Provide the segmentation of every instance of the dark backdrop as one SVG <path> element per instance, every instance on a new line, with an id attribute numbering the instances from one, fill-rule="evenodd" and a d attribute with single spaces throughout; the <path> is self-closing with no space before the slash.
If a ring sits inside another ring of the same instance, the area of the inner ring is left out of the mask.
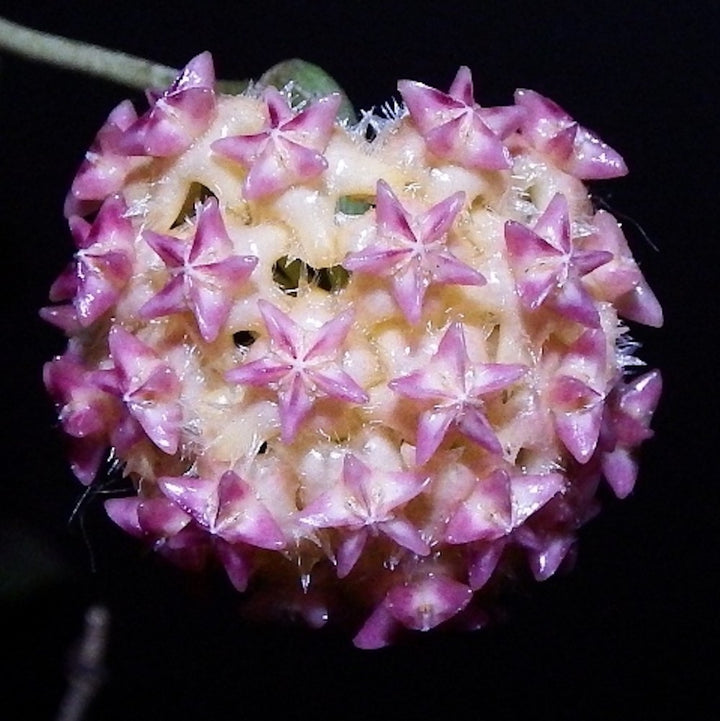
<path id="1" fill-rule="evenodd" d="M 633 218 L 658 247 L 657 253 L 628 222 L 631 245 L 667 313 L 663 330 L 636 329 L 648 365 L 662 368 L 666 390 L 655 421 L 656 438 L 644 447 L 638 489 L 622 504 L 608 497 L 603 514 L 583 529 L 576 571 L 519 594 L 506 622 L 472 635 L 420 635 L 404 645 L 376 652 L 355 651 L 349 639 L 332 633 L 248 626 L 237 620 L 230 595 L 219 588 L 195 590 L 189 579 L 144 553 L 103 518 L 97 499 L 71 517 L 82 490 L 69 473 L 40 378 L 42 363 L 63 348 L 60 335 L 36 317 L 49 285 L 73 251 L 62 215 L 62 199 L 85 149 L 111 108 L 130 92 L 103 82 L 0 55 L 0 240 L 3 250 L 3 462 L 0 514 L 0 674 L 4 709 L 17 697 L 23 709 L 16 718 L 51 719 L 65 687 L 64 660 L 90 603 L 102 601 L 113 616 L 107 680 L 86 720 L 257 719 L 274 710 L 289 718 L 399 718 L 716 719 L 717 678 L 711 663 L 718 650 L 718 537 L 717 404 L 718 182 L 717 43 L 720 33 L 715 2 L 655 3 L 541 2 L 413 3 L 327 2 L 185 3 L 170 10 L 163 2 L 1 2 L 2 14 L 36 28 L 110 46 L 179 67 L 197 52 L 210 49 L 220 77 L 256 76 L 280 59 L 296 55 L 320 64 L 341 82 L 357 107 L 370 107 L 396 95 L 396 79 L 406 77 L 446 89 L 460 63 L 473 69 L 477 96 L 486 106 L 508 102 L 515 87 L 529 87 L 551 96 L 623 154 L 632 173 L 598 189 L 614 208 Z"/>

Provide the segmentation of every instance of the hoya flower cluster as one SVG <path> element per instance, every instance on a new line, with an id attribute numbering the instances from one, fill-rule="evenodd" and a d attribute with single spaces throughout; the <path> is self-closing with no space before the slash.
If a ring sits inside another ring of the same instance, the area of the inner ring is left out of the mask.
<path id="1" fill-rule="evenodd" d="M 113 110 L 88 151 L 69 192 L 65 213 L 78 251 L 53 286 L 43 316 L 69 335 L 68 350 L 45 366 L 45 383 L 57 405 L 74 472 L 83 484 L 101 483 L 106 458 L 120 466 L 136 492 L 105 502 L 111 520 L 187 568 L 221 565 L 234 586 L 264 611 L 299 615 L 313 626 L 346 615 L 355 619 L 355 643 L 363 648 L 385 645 L 403 628 L 427 630 L 449 620 L 477 626 L 488 589 L 524 566 L 540 581 L 552 575 L 573 550 L 577 529 L 596 512 L 596 491 L 603 478 L 620 498 L 630 493 L 637 476 L 635 449 L 646 437 L 662 384 L 657 371 L 637 375 L 624 320 L 661 326 L 661 308 L 634 261 L 618 222 L 606 210 L 595 211 L 584 181 L 622 176 L 627 170 L 620 155 L 549 100 L 530 90 L 517 90 L 512 106 L 483 107 L 475 101 L 470 70 L 461 68 L 447 93 L 414 81 L 399 82 L 402 104 L 382 118 L 368 113 L 355 127 L 336 120 L 340 97 L 334 93 L 293 107 L 288 90 L 257 86 L 238 96 L 217 94 L 211 57 L 206 53 L 193 59 L 167 91 L 149 93 L 150 109 L 139 116 L 128 101 Z"/>

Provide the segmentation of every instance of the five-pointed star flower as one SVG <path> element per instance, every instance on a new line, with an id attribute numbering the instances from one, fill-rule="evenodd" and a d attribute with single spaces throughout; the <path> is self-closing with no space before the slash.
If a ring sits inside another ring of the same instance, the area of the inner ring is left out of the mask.
<path id="1" fill-rule="evenodd" d="M 629 170 L 620 154 L 601 140 L 596 134 L 575 122 L 570 115 L 554 102 L 534 91 L 525 89 L 518 89 L 515 94 L 515 103 L 526 111 L 521 126 L 522 134 L 534 148 L 549 155 L 558 166 L 570 174 L 582 180 L 608 179 L 625 175 Z"/>
<path id="2" fill-rule="evenodd" d="M 431 573 L 392 587 L 367 620 L 354 639 L 355 646 L 365 649 L 374 649 L 387 645 L 398 630 L 403 627 L 423 631 L 428 631 L 462 611 L 472 599 L 473 593 L 471 588 L 443 573 Z"/>
<path id="3" fill-rule="evenodd" d="M 503 449 L 484 412 L 483 396 L 507 388 L 526 373 L 527 367 L 520 364 L 487 363 L 471 364 L 467 352 L 462 324 L 454 321 L 443 336 L 436 353 L 423 369 L 393 380 L 389 384 L 390 388 L 401 395 L 423 401 L 434 401 L 432 407 L 421 414 L 417 433 L 416 454 L 416 464 L 421 465 L 427 462 L 439 446 L 451 425 L 455 425 L 461 433 L 493 454 L 501 455 Z"/>
<path id="4" fill-rule="evenodd" d="M 161 491 L 208 533 L 218 536 L 231 544 L 243 543 L 261 548 L 278 550 L 285 545 L 285 539 L 279 526 L 263 503 L 255 497 L 248 483 L 232 471 L 226 471 L 217 479 L 193 476 L 171 477 L 161 477 L 158 481 Z"/>
<path id="5" fill-rule="evenodd" d="M 548 404 L 551 409 L 558 437 L 576 460 L 584 465 L 589 460 L 596 448 L 600 432 L 606 393 L 605 380 L 607 345 L 605 334 L 599 329 L 587 329 L 570 347 L 548 388 Z"/>
<path id="6" fill-rule="evenodd" d="M 112 424 L 116 399 L 109 396 L 93 381 L 93 373 L 85 365 L 80 354 L 76 352 L 71 344 L 65 354 L 45 364 L 43 371 L 44 384 L 58 407 L 58 416 L 64 430 L 69 436 L 69 454 L 72 471 L 83 484 L 88 485 L 93 481 L 104 457 L 107 444 L 108 426 Z"/>
<path id="7" fill-rule="evenodd" d="M 525 113 L 523 109 L 516 106 L 482 108 L 475 103 L 471 71 L 464 65 L 459 70 L 447 94 L 416 81 L 399 81 L 398 88 L 413 120 L 424 138 L 428 149 L 435 155 L 470 168 L 485 169 L 507 169 L 511 166 L 510 153 L 501 141 L 519 127 Z"/>
<path id="8" fill-rule="evenodd" d="M 612 253 L 602 250 L 578 250 L 572 246 L 568 204 L 565 196 L 558 193 L 552 199 L 532 229 L 514 220 L 508 220 L 505 225 L 505 237 L 510 263 L 516 282 L 521 302 L 527 310 L 533 311 L 546 303 L 562 315 L 583 325 L 595 328 L 600 327 L 600 318 L 592 297 L 582 283 L 581 277 L 613 259 Z"/>
<path id="9" fill-rule="evenodd" d="M 71 232 L 79 249 L 75 255 L 75 261 L 57 278 L 50 291 L 50 301 L 72 300 L 72 306 L 66 305 L 53 306 L 44 310 L 43 317 L 70 332 L 74 326 L 88 327 L 115 304 L 132 274 L 135 234 L 132 225 L 125 215 L 127 209 L 124 201 L 118 196 L 111 196 L 105 200 L 92 224 L 78 216 L 72 216 L 69 220 Z"/>
<path id="10" fill-rule="evenodd" d="M 167 157 L 179 154 L 188 148 L 196 138 L 206 130 L 214 118 L 216 109 L 215 86 L 215 74 L 211 53 L 204 52 L 191 60 L 165 92 L 147 93 L 152 106 L 147 112 L 130 125 L 114 143 L 115 152 L 133 156 Z"/>
<path id="11" fill-rule="evenodd" d="M 115 148 L 120 136 L 138 119 L 133 105 L 128 99 L 116 106 L 96 136 L 76 174 L 65 202 L 64 213 L 68 218 L 74 215 L 86 215 L 96 209 L 105 198 L 121 190 L 127 175 L 133 164 L 137 161 L 123 153 L 117 152 Z"/>
<path id="12" fill-rule="evenodd" d="M 171 279 L 160 292 L 143 305 L 139 312 L 142 317 L 148 319 L 182 311 L 188 308 L 193 312 L 204 341 L 211 342 L 216 339 L 230 312 L 235 294 L 256 267 L 258 260 L 255 256 L 232 255 L 233 244 L 227 233 L 215 198 L 210 198 L 198 209 L 195 233 L 191 244 L 177 238 L 148 231 L 143 234 L 143 238 L 163 260 L 171 275 Z"/>
<path id="13" fill-rule="evenodd" d="M 598 299 L 614 303 L 620 316 L 632 321 L 656 327 L 663 326 L 663 312 L 660 303 L 642 274 L 638 265 L 633 257 L 620 225 L 611 214 L 600 209 L 593 218 L 594 232 L 582 241 L 584 250 L 603 250 L 611 253 L 613 257 L 612 261 L 602 265 L 587 276 L 584 280 L 598 290 Z"/>
<path id="14" fill-rule="evenodd" d="M 133 497 L 112 498 L 105 501 L 105 509 L 112 520 L 127 532 L 136 537 L 166 538 L 174 536 L 184 529 L 192 520 L 189 515 L 170 499 L 164 496 L 145 497 L 131 496 Z"/>
<path id="15" fill-rule="evenodd" d="M 415 324 L 420 320 L 426 291 L 433 284 L 484 285 L 486 281 L 482 274 L 457 259 L 447 247 L 447 235 L 464 204 L 464 192 L 456 193 L 430 208 L 427 212 L 413 217 L 406 211 L 387 183 L 381 180 L 377 184 L 376 226 L 377 241 L 362 250 L 349 253 L 341 264 L 349 271 L 388 275 L 392 284 L 392 291 L 398 305 L 409 322 Z"/>
<path id="16" fill-rule="evenodd" d="M 317 396 L 328 396 L 352 403 L 366 403 L 369 395 L 340 367 L 337 357 L 353 321 L 353 313 L 348 309 L 327 322 L 315 332 L 305 331 L 277 307 L 267 301 L 259 300 L 258 305 L 269 335 L 269 349 L 265 356 L 227 372 L 224 377 L 231 382 L 256 386 L 271 386 L 277 390 L 283 443 L 291 443 L 295 437 L 303 420 L 308 416 Z"/>
<path id="17" fill-rule="evenodd" d="M 180 382 L 173 369 L 150 347 L 120 326 L 114 325 L 109 332 L 109 347 L 114 366 L 112 370 L 99 370 L 94 375 L 97 385 L 105 391 L 120 398 L 129 414 L 118 424 L 117 436 L 126 437 L 128 444 L 137 439 L 136 421 L 154 444 L 166 453 L 175 454 L 179 444 L 182 416 L 182 410 L 179 402 Z"/>
<path id="18" fill-rule="evenodd" d="M 659 401 L 662 389 L 662 380 L 660 372 L 655 370 L 637 377 L 616 387 L 608 398 L 599 444 L 602 471 L 617 497 L 624 498 L 633 490 L 638 472 L 638 465 L 632 451 L 645 440 L 653 436 L 653 432 L 649 426 L 653 414 Z"/>
<path id="19" fill-rule="evenodd" d="M 458 508 L 449 521 L 446 530 L 445 540 L 450 543 L 459 544 L 477 541 L 493 541 L 508 534 L 523 523 L 565 486 L 565 477 L 560 473 L 530 474 L 511 473 L 499 467 L 486 478 L 479 479 L 471 494 Z"/>
<path id="20" fill-rule="evenodd" d="M 342 481 L 316 499 L 300 513 L 300 521 L 316 528 L 342 527 L 350 531 L 340 542 L 337 561 L 337 575 L 342 578 L 350 572 L 361 555 L 370 534 L 382 533 L 417 554 L 424 555 L 429 554 L 430 548 L 413 524 L 399 516 L 397 511 L 421 492 L 430 479 L 417 472 L 407 471 L 390 472 L 368 466 L 349 452 L 344 459 Z"/>
<path id="21" fill-rule="evenodd" d="M 327 162 L 322 154 L 328 144 L 342 97 L 336 93 L 321 98 L 311 103 L 299 113 L 292 110 L 284 96 L 275 87 L 267 87 L 262 94 L 266 104 L 268 117 L 264 128 L 257 134 L 232 136 L 215 141 L 211 146 L 214 151 L 242 165 L 249 170 L 242 187 L 243 195 L 246 199 L 255 200 L 284 190 L 294 184 L 311 179 L 321 174 L 327 167 Z"/>

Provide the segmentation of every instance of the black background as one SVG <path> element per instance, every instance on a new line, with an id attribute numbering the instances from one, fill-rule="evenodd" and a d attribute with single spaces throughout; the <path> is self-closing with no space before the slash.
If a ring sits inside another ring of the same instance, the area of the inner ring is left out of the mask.
<path id="1" fill-rule="evenodd" d="M 720 37 L 716 3 L 593 2 L 407 3 L 332 2 L 192 3 L 170 6 L 151 2 L 36 2 L 0 2 L 4 16 L 43 30 L 113 47 L 178 67 L 202 49 L 212 50 L 219 77 L 257 76 L 278 60 L 296 55 L 324 66 L 343 86 L 357 107 L 371 107 L 396 95 L 396 80 L 407 76 L 446 90 L 460 63 L 473 69 L 477 99 L 484 105 L 508 103 L 515 87 L 530 87 L 553 98 L 625 156 L 631 175 L 595 188 L 614 208 L 635 220 L 660 251 L 656 252 L 629 221 L 624 225 L 634 251 L 666 312 L 663 330 L 636 328 L 645 361 L 663 371 L 666 389 L 654 423 L 656 437 L 643 448 L 640 480 L 633 495 L 622 503 L 607 496 L 603 513 L 583 530 L 576 570 L 520 593 L 505 622 L 475 634 L 419 634 L 406 644 L 375 652 L 357 651 L 347 637 L 324 631 L 252 626 L 238 620 L 225 588 L 196 588 L 193 580 L 147 555 L 103 518 L 98 498 L 69 520 L 82 490 L 68 471 L 50 405 L 41 386 L 41 364 L 64 347 L 60 334 L 36 318 L 50 284 L 73 251 L 61 212 L 63 198 L 83 153 L 111 108 L 124 97 L 141 98 L 117 86 L 2 55 L 0 61 L 0 244 L 3 250 L 3 445 L 0 521 L 0 690 L 4 709 L 19 700 L 18 719 L 52 719 L 65 686 L 64 660 L 90 602 L 103 601 L 112 615 L 107 679 L 86 720 L 257 719 L 278 710 L 283 718 L 564 719 L 717 719 L 718 600 L 719 503 L 717 458 L 718 218 L 718 89 L 715 47 Z"/>

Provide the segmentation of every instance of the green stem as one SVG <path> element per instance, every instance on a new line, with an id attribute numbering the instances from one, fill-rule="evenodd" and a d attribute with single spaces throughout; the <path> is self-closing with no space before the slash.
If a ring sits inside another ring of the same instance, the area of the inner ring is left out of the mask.
<path id="1" fill-rule="evenodd" d="M 7 50 L 28 60 L 47 63 L 69 70 L 76 70 L 124 85 L 131 88 L 143 90 L 149 87 L 165 87 L 173 81 L 179 70 L 121 52 L 109 50 L 95 45 L 67 39 L 27 28 L 0 17 L 0 49 Z"/>
<path id="2" fill-rule="evenodd" d="M 175 79 L 179 70 L 118 51 L 114 51 L 95 45 L 56 36 L 28 28 L 0 17 L 0 50 L 5 50 L 31 61 L 48 63 L 62 68 L 92 75 L 135 89 L 158 88 L 166 87 Z M 258 85 L 274 85 L 281 88 L 292 82 L 291 91 L 297 100 L 308 100 L 333 92 L 339 93 L 342 97 L 342 103 L 338 114 L 339 118 L 355 122 L 356 115 L 347 96 L 335 80 L 317 65 L 298 59 L 292 59 L 279 63 L 271 68 L 260 79 Z M 218 91 L 228 93 L 240 93 L 248 87 L 248 80 L 222 80 L 217 82 Z"/>

